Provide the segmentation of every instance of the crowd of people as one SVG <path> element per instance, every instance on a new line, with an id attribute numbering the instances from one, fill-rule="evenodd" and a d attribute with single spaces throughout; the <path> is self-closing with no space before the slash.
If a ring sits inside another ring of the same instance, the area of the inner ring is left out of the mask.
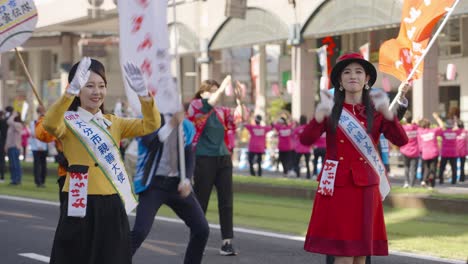
<path id="1" fill-rule="evenodd" d="M 422 160 L 423 176 L 420 185 L 434 187 L 437 179 L 443 185 L 446 163 L 452 166 L 451 184 L 457 183 L 456 160 L 460 159 L 462 164 L 460 181 L 465 181 L 464 168 L 465 158 L 468 153 L 467 133 L 456 111 L 451 112 L 445 122 L 436 114 L 432 115 L 438 126 L 431 125 L 428 119 L 412 120 L 408 112 L 400 122 L 408 106 L 403 99 L 410 86 L 406 82 L 401 85 L 402 97 L 397 99 L 401 107 L 396 111 L 389 110 L 389 98 L 382 89 L 372 89 L 377 77 L 375 67 L 356 52 L 340 56 L 330 75 L 335 90 L 333 95 L 327 91 L 320 91 L 320 99 L 310 121 L 303 115 L 295 123 L 286 111 L 270 124 L 265 124 L 263 115 L 255 114 L 251 122 L 242 111 L 240 119 L 235 116 L 235 109 L 243 109 L 238 82 L 235 89 L 237 108 L 231 108 L 220 105 L 220 98 L 231 84 L 231 77 L 227 76 L 220 84 L 214 80 L 203 81 L 186 110 L 176 113 L 161 113 L 147 88 L 140 68 L 129 62 L 124 63 L 124 79 L 140 99 L 142 118 L 125 118 L 104 112 L 103 105 L 108 89 L 105 68 L 101 62 L 85 57 L 70 69 L 66 92 L 47 110 L 40 105 L 36 110 L 36 118 L 27 125 L 22 121 L 19 113 L 10 107 L 0 112 L 0 177 L 4 181 L 5 159 L 7 154 L 12 185 L 20 185 L 22 176 L 20 154 L 26 157 L 28 143 L 32 151 L 35 183 L 39 189 L 45 185 L 48 150 L 51 141 L 56 147 L 55 159 L 59 164 L 58 176 L 60 204 L 60 215 L 54 239 L 50 263 L 132 263 L 132 258 L 148 235 L 160 206 L 166 204 L 181 218 L 191 231 L 183 263 L 201 263 L 209 234 L 209 227 L 205 216 L 214 186 L 216 190 L 221 231 L 220 255 L 228 256 L 239 254 L 234 245 L 233 163 L 232 158 L 236 129 L 246 129 L 250 135 L 248 146 L 249 171 L 252 176 L 262 176 L 262 160 L 267 148 L 266 135 L 271 132 L 277 135 L 278 162 L 282 167 L 284 176 L 300 177 L 303 155 L 307 179 L 316 178 L 319 183 L 304 247 L 308 251 L 327 255 L 327 263 L 370 263 L 370 255 L 389 255 L 382 203 L 390 189 L 387 178 L 388 166 L 383 153 L 387 140 L 399 147 L 404 160 L 406 187 L 415 187 L 418 163 Z M 127 171 L 123 161 L 122 140 L 135 137 L 138 144 L 138 157 L 135 171 Z M 135 224 L 130 228 L 127 214 L 136 208 Z M 180 151 L 184 152 L 184 159 L 180 160 Z M 312 157 L 313 168 L 308 167 Z M 181 132 L 184 140 L 178 140 Z M 322 164 L 319 170 L 319 158 Z"/>

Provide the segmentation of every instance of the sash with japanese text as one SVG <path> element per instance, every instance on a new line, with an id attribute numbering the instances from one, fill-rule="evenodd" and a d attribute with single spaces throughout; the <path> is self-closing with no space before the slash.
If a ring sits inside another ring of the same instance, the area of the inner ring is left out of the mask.
<path id="1" fill-rule="evenodd" d="M 339 127 L 365 160 L 370 164 L 370 166 L 379 177 L 380 178 L 379 189 L 381 195 L 383 201 L 390 191 L 390 184 L 386 176 L 385 169 L 378 152 L 374 145 L 372 140 L 367 133 L 365 128 L 361 124 L 347 109 L 343 108 L 341 116 L 339 120 Z"/>
<path id="2" fill-rule="evenodd" d="M 88 123 L 82 120 L 77 112 L 69 111 L 65 113 L 65 123 L 73 132 L 78 138 L 89 154 L 98 165 L 102 172 L 113 186 L 120 196 L 124 204 L 127 215 L 136 207 L 138 203 L 131 186 L 130 180 L 127 174 L 117 145 L 110 134 L 93 121 Z"/>

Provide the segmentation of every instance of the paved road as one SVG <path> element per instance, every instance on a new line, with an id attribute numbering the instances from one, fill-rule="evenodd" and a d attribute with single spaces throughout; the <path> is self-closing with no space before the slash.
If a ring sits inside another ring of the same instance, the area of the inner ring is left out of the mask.
<path id="1" fill-rule="evenodd" d="M 58 218 L 58 207 L 56 203 L 42 202 L 30 200 L 13 200 L 0 195 L 0 264 L 32 264 L 47 263 Z M 324 263 L 324 256 L 307 253 L 302 250 L 302 241 L 298 238 L 267 233 L 263 234 L 253 234 L 248 230 L 236 229 L 236 245 L 241 253 L 235 257 L 223 257 L 218 255 L 220 234 L 218 227 L 211 227 L 211 233 L 203 263 L 212 264 L 250 263 L 260 264 L 265 263 L 269 264 L 300 263 Z M 158 219 L 149 237 L 134 258 L 134 263 L 182 263 L 188 234 L 185 226 L 178 221 Z M 392 254 L 391 256 L 382 258 L 373 258 L 373 263 L 392 264 L 396 263 L 407 264 L 465 263 L 461 262 L 427 258 L 422 259 L 400 254 Z M 135 217 L 131 216 L 129 221 L 133 222 Z"/>

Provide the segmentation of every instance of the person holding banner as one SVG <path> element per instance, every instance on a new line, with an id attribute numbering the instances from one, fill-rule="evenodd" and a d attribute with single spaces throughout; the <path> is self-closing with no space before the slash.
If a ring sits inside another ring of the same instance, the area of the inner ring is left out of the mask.
<path id="1" fill-rule="evenodd" d="M 335 256 L 335 263 L 365 263 L 366 256 L 375 255 L 388 255 L 388 245 L 383 214 L 382 201 L 390 191 L 389 183 L 385 175 L 385 170 L 376 147 L 381 133 L 395 145 L 401 146 L 407 143 L 408 139 L 395 114 L 389 110 L 389 99 L 382 89 L 369 90 L 377 78 L 377 72 L 373 65 L 362 57 L 359 53 L 347 53 L 339 57 L 331 73 L 331 81 L 336 89 L 334 97 L 327 91 L 321 91 L 321 102 L 317 105 L 314 117 L 306 126 L 300 137 L 301 144 L 311 145 L 326 131 L 326 156 L 322 170 L 318 178 L 319 184 L 304 246 L 306 251 Z"/>
<path id="2" fill-rule="evenodd" d="M 64 95 L 51 106 L 45 115 L 43 122 L 44 128 L 62 142 L 64 154 L 67 158 L 69 163 L 64 187 L 61 191 L 68 193 L 61 209 L 61 214 L 55 235 L 50 262 L 56 264 L 85 263 L 92 264 L 127 264 L 131 263 L 131 252 L 130 229 L 127 215 L 136 207 L 137 201 L 130 184 L 117 144 L 123 138 L 141 136 L 151 133 L 160 126 L 160 116 L 152 98 L 149 94 L 142 74 L 139 68 L 131 63 L 126 63 L 124 67 L 125 79 L 139 97 L 143 118 L 122 118 L 103 113 L 103 104 L 107 91 L 107 84 L 104 66 L 99 61 L 85 57 L 71 68 L 68 78 L 69 84 Z"/>
<path id="3" fill-rule="evenodd" d="M 139 203 L 137 207 L 135 220 L 132 232 L 132 253 L 134 254 L 146 238 L 151 230 L 156 214 L 163 204 L 171 208 L 184 222 L 190 229 L 190 236 L 184 259 L 184 264 L 197 264 L 201 263 L 209 234 L 209 226 L 198 200 L 192 191 L 191 179 L 193 174 L 194 163 L 192 149 L 192 140 L 196 130 L 193 125 L 188 119 L 184 119 L 184 111 L 173 114 L 164 114 L 162 119 L 163 124 L 161 128 L 150 134 L 137 139 L 139 146 L 139 155 L 137 163 L 137 170 L 133 181 L 135 191 L 139 196 Z M 180 123 L 183 127 L 185 167 L 186 177 L 182 178 L 179 166 L 178 136 Z"/>
<path id="4" fill-rule="evenodd" d="M 196 133 L 192 144 L 194 145 L 196 158 L 194 176 L 194 191 L 205 214 L 207 210 L 209 200 L 213 186 L 216 187 L 218 198 L 218 206 L 221 230 L 221 235 L 223 240 L 220 252 L 221 255 L 228 256 L 236 255 L 237 253 L 233 246 L 232 241 L 234 236 L 233 229 L 233 202 L 232 165 L 231 156 L 227 147 L 227 136 L 226 131 L 235 128 L 234 119 L 230 108 L 218 106 L 217 105 L 221 96 L 225 90 L 231 83 L 231 77 L 229 74 L 220 85 L 214 80 L 207 80 L 203 81 L 200 87 L 190 105 L 187 113 L 188 117 L 194 124 L 196 129 Z"/>

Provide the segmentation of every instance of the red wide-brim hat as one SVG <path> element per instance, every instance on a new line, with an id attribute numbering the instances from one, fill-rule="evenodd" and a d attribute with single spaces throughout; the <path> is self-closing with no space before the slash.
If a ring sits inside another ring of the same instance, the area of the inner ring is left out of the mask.
<path id="1" fill-rule="evenodd" d="M 364 59 L 362 55 L 358 53 L 346 53 L 341 56 L 337 59 L 336 63 L 331 72 L 330 79 L 332 83 L 335 88 L 339 88 L 340 86 L 339 78 L 341 73 L 346 66 L 354 62 L 358 63 L 363 67 L 365 71 L 370 77 L 368 84 L 371 88 L 375 82 L 377 78 L 377 72 L 373 64 L 368 61 Z"/>

